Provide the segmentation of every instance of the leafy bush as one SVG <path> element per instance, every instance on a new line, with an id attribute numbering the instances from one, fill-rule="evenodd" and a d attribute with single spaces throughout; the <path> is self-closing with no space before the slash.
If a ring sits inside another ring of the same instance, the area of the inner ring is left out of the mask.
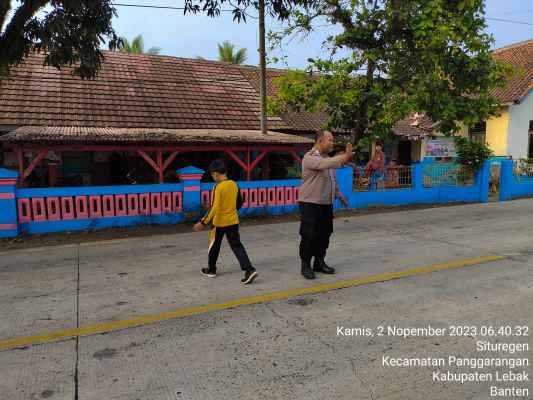
<path id="1" fill-rule="evenodd" d="M 484 144 L 472 141 L 462 136 L 457 136 L 454 138 L 458 160 L 459 165 L 460 163 L 468 172 L 477 172 L 483 164 L 493 153 L 489 147 Z"/>

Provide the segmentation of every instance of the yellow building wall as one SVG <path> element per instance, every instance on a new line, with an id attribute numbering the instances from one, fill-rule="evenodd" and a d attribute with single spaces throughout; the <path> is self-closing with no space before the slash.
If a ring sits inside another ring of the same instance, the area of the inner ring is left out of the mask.
<path id="1" fill-rule="evenodd" d="M 508 156 L 508 142 L 509 120 L 509 113 L 507 109 L 501 109 L 498 116 L 488 119 L 486 125 L 486 143 L 494 153 L 495 156 Z M 458 134 L 465 137 L 469 138 L 468 129 L 463 123 L 459 123 L 460 127 Z"/>
<path id="2" fill-rule="evenodd" d="M 507 109 L 501 111 L 499 116 L 488 119 L 486 126 L 486 143 L 493 151 L 496 156 L 508 156 L 508 143 L 509 113 Z"/>

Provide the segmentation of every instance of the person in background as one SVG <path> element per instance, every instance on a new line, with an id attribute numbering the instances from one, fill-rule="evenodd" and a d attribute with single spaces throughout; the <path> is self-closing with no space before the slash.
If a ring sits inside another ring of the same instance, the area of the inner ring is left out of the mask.
<path id="1" fill-rule="evenodd" d="M 335 179 L 336 169 L 350 161 L 353 155 L 352 143 L 347 143 L 345 153 L 332 157 L 327 156 L 333 150 L 333 137 L 331 132 L 320 131 L 316 134 L 314 147 L 305 155 L 302 161 L 302 184 L 299 191 L 300 223 L 300 234 L 301 238 L 299 250 L 301 261 L 301 274 L 307 279 L 315 279 L 315 272 L 334 274 L 335 270 L 325 263 L 325 258 L 331 235 L 333 231 L 333 204 L 336 197 L 348 208 L 348 202 L 339 190 Z M 314 256 L 313 268 L 311 266 L 311 261 Z"/>
<path id="2" fill-rule="evenodd" d="M 386 187 L 389 188 L 396 188 L 400 186 L 400 179 L 398 166 L 396 160 L 391 160 L 386 170 Z"/>
<path id="3" fill-rule="evenodd" d="M 372 158 L 367 165 L 365 173 L 365 177 L 368 178 L 370 177 L 370 190 L 376 190 L 378 182 L 379 181 L 383 180 L 384 176 L 385 164 L 385 155 L 382 149 L 382 142 L 376 142 L 376 146 L 374 154 Z"/>
<path id="4" fill-rule="evenodd" d="M 192 228 L 197 232 L 202 231 L 206 225 L 211 224 L 212 226 L 209 236 L 208 267 L 201 270 L 202 274 L 208 277 L 216 277 L 217 268 L 216 265 L 220 250 L 222 239 L 226 236 L 232 250 L 238 260 L 241 268 L 245 273 L 241 282 L 245 284 L 251 284 L 258 275 L 256 270 L 252 265 L 245 249 L 240 240 L 238 210 L 242 203 L 238 186 L 233 180 L 228 179 L 226 164 L 221 160 L 214 160 L 209 167 L 209 171 L 215 183 L 211 193 L 211 206 L 206 215 Z"/>

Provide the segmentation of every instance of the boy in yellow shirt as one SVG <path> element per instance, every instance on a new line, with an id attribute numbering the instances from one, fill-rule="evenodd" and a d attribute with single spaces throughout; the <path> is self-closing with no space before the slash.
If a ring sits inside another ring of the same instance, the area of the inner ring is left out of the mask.
<path id="1" fill-rule="evenodd" d="M 202 231 L 207 224 L 213 224 L 209 236 L 209 244 L 208 267 L 201 270 L 202 274 L 209 277 L 216 277 L 216 265 L 218 258 L 223 237 L 225 234 L 233 252 L 237 258 L 242 269 L 245 273 L 244 278 L 240 281 L 245 284 L 251 283 L 258 276 L 256 269 L 252 266 L 246 251 L 240 239 L 239 230 L 239 220 L 237 211 L 242 202 L 237 184 L 233 181 L 228 179 L 226 166 L 224 162 L 220 160 L 214 160 L 209 167 L 209 171 L 215 183 L 211 193 L 211 207 L 203 218 L 193 227 L 196 232 Z"/>

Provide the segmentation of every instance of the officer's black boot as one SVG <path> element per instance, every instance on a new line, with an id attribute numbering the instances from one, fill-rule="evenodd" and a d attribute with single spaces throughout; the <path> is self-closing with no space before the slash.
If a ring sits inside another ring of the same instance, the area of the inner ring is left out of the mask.
<path id="1" fill-rule="evenodd" d="M 311 269 L 311 264 L 310 260 L 302 260 L 301 273 L 306 279 L 315 279 L 315 275 L 312 268 Z"/>
<path id="2" fill-rule="evenodd" d="M 313 268 L 314 272 L 318 272 L 326 274 L 333 274 L 335 273 L 335 269 L 328 266 L 325 262 L 323 258 L 315 257 Z"/>

